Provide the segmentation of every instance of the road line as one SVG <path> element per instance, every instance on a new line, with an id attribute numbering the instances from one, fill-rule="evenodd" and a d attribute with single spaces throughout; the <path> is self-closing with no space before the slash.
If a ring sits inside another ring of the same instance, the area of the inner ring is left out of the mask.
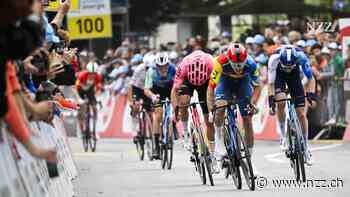
<path id="1" fill-rule="evenodd" d="M 265 155 L 264 157 L 268 160 L 272 162 L 279 163 L 288 163 L 288 159 L 284 157 L 282 158 L 276 158 L 285 155 L 285 153 L 284 152 L 280 152 L 278 153 L 274 153 Z M 333 144 L 325 146 L 315 147 L 316 148 L 311 148 L 311 151 L 317 151 L 330 149 L 335 148 L 339 146 L 344 145 L 342 143 L 340 144 Z"/>

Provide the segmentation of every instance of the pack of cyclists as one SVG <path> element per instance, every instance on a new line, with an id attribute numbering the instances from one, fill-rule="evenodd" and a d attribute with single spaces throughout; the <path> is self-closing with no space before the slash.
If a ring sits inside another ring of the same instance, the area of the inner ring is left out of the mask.
<path id="1" fill-rule="evenodd" d="M 251 109 L 258 101 L 262 85 L 260 78 L 260 64 L 249 54 L 248 49 L 239 43 L 231 43 L 225 50 L 215 57 L 201 50 L 195 50 L 186 56 L 176 65 L 171 63 L 168 52 L 150 52 L 144 55 L 142 63 L 135 67 L 129 88 L 129 98 L 134 118 L 137 113 L 137 102 L 131 102 L 136 99 L 149 104 L 148 112 L 152 118 L 153 139 L 155 145 L 153 155 L 154 159 L 160 159 L 159 142 L 161 134 L 162 107 L 151 108 L 152 104 L 156 104 L 167 98 L 171 100 L 174 111 L 174 120 L 182 125 L 184 146 L 186 150 L 191 150 L 189 116 L 189 112 L 186 108 L 182 108 L 178 106 L 188 105 L 196 90 L 203 115 L 205 133 L 210 154 L 212 173 L 219 173 L 222 160 L 226 153 L 225 145 L 223 140 L 224 110 L 214 110 L 214 107 L 225 106 L 232 98 L 238 102 L 238 107 L 242 120 L 244 131 L 245 140 L 251 156 L 253 154 L 254 140 L 254 132 L 252 124 L 252 117 L 254 113 Z M 292 45 L 283 45 L 274 51 L 268 60 L 269 107 L 271 116 L 277 114 L 281 135 L 280 143 L 282 150 L 286 150 L 285 102 L 275 103 L 275 100 L 286 98 L 288 94 L 295 99 L 296 111 L 304 134 L 304 138 L 307 142 L 308 137 L 307 133 L 308 129 L 306 113 L 306 107 L 316 101 L 315 90 L 315 81 L 312 75 L 310 63 L 307 57 L 301 49 Z M 305 160 L 307 165 L 312 165 L 312 157 L 309 144 L 306 142 L 306 149 Z M 133 128 L 137 130 L 137 119 L 133 118 Z M 138 132 L 135 138 L 139 136 Z"/>

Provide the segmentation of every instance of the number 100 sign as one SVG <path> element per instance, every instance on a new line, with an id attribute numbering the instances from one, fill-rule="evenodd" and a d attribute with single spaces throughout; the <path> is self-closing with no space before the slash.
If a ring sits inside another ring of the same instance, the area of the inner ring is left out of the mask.
<path id="1" fill-rule="evenodd" d="M 112 36 L 112 32 L 111 15 L 98 15 L 94 16 L 85 16 L 69 17 L 68 20 L 68 29 L 70 34 L 70 38 L 73 40 L 84 39 L 105 38 L 113 37 Z"/>

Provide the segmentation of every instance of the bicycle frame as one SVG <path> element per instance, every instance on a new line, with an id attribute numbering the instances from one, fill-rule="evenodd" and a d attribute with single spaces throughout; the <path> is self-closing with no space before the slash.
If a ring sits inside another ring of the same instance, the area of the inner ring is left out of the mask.
<path id="1" fill-rule="evenodd" d="M 228 152 L 230 155 L 235 153 L 235 149 L 237 146 L 236 141 L 236 137 L 235 132 L 239 132 L 236 125 L 237 122 L 236 121 L 237 114 L 236 110 L 236 106 L 235 105 L 233 106 L 231 105 L 226 108 L 226 111 L 228 119 L 228 125 L 230 129 L 231 130 L 227 133 L 230 135 L 228 143 Z"/>
<path id="2" fill-rule="evenodd" d="M 163 134 L 162 139 L 163 144 L 168 144 L 168 137 L 169 133 L 168 128 L 169 122 L 167 121 L 172 121 L 172 114 L 173 112 L 170 101 L 168 98 L 163 102 L 163 111 L 162 126 L 162 130 Z"/>
<path id="3" fill-rule="evenodd" d="M 295 107 L 294 103 L 289 100 L 287 100 L 288 112 L 289 117 L 287 118 L 291 119 L 289 120 L 293 122 L 297 121 L 301 121 L 298 118 L 295 108 Z M 300 124 L 296 124 L 299 128 L 295 128 L 295 132 L 297 132 L 297 137 L 299 137 L 302 139 L 297 139 L 300 141 L 301 145 L 301 147 L 305 148 L 304 147 L 305 145 L 305 141 L 303 133 L 302 132 L 301 134 L 302 130 L 300 127 Z M 296 125 L 294 124 L 293 124 L 294 127 Z M 304 151 L 303 149 L 302 151 Z"/>

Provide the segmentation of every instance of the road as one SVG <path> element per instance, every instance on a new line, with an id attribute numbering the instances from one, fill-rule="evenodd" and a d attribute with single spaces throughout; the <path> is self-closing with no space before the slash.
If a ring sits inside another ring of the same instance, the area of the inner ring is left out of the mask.
<path id="1" fill-rule="evenodd" d="M 249 191 L 243 181 L 243 190 L 236 190 L 231 179 L 225 180 L 222 174 L 214 176 L 215 186 L 201 185 L 200 180 L 194 169 L 189 161 L 189 154 L 182 149 L 180 142 L 176 147 L 173 166 L 173 170 L 161 170 L 159 161 L 146 161 L 142 162 L 138 160 L 135 148 L 131 141 L 121 140 L 101 139 L 98 143 L 98 149 L 97 153 L 83 153 L 79 140 L 75 138 L 70 140 L 74 154 L 75 160 L 79 170 L 79 176 L 74 182 L 75 189 L 77 197 L 127 197 L 135 196 L 148 197 L 186 197 L 227 196 L 231 195 L 268 197 L 275 196 L 293 196 L 298 195 L 298 197 L 309 196 L 349 196 L 350 192 L 350 143 L 343 144 L 339 142 L 318 143 L 312 144 L 314 158 L 316 163 L 311 167 L 307 167 L 307 178 L 314 181 L 308 187 L 300 188 L 286 186 L 282 187 L 274 186 L 275 181 L 286 179 L 293 179 L 292 173 L 288 162 L 280 152 L 277 142 L 257 141 L 253 161 L 259 172 L 260 178 L 261 187 L 255 191 Z M 336 187 L 322 187 L 330 184 L 331 179 L 336 179 L 336 181 L 331 183 Z M 265 186 L 264 181 L 267 181 L 267 185 Z"/>

